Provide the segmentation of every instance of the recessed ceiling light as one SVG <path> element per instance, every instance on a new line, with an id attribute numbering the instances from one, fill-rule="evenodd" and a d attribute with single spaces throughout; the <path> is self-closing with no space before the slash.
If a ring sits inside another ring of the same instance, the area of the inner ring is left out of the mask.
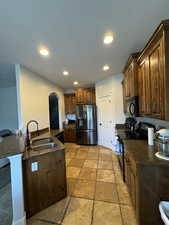
<path id="1" fill-rule="evenodd" d="M 41 48 L 39 51 L 39 53 L 43 56 L 49 56 L 49 50 L 46 48 Z"/>
<path id="2" fill-rule="evenodd" d="M 107 71 L 111 68 L 107 65 L 104 65 L 102 68 L 103 71 Z"/>
<path id="3" fill-rule="evenodd" d="M 74 81 L 73 83 L 74 85 L 78 85 L 79 84 L 78 81 Z"/>
<path id="4" fill-rule="evenodd" d="M 69 76 L 69 72 L 66 70 L 64 70 L 63 73 L 63 75 L 67 76 L 68 74 Z"/>
<path id="5" fill-rule="evenodd" d="M 113 36 L 113 34 L 111 33 L 106 33 L 104 36 L 104 40 L 103 41 L 105 45 L 108 45 L 112 43 L 114 39 Z"/>

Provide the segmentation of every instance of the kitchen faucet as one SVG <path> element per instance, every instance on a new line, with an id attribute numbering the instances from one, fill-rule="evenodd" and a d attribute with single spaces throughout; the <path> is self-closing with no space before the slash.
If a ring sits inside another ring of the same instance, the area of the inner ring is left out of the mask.
<path id="1" fill-rule="evenodd" d="M 39 136 L 39 125 L 37 121 L 35 120 L 31 120 L 27 123 L 26 130 L 26 146 L 29 147 L 30 147 L 30 138 L 29 125 L 32 123 L 36 123 L 37 127 L 37 133 Z"/>

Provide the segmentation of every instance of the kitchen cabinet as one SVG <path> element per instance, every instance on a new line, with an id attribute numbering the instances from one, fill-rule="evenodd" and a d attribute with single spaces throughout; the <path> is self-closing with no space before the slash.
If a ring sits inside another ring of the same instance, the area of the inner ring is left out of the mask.
<path id="1" fill-rule="evenodd" d="M 23 163 L 24 184 L 25 202 L 26 214 L 28 218 L 32 216 L 38 212 L 46 208 L 65 197 L 67 192 L 66 178 L 65 155 L 64 150 L 57 150 L 56 152 L 52 152 L 45 154 L 32 157 L 24 160 Z M 37 171 L 32 171 L 32 163 L 37 163 Z"/>
<path id="2" fill-rule="evenodd" d="M 169 166 L 166 160 L 158 160 L 155 155 L 156 151 L 156 148 L 148 146 L 146 141 L 138 140 L 124 140 L 125 154 L 124 158 L 125 172 L 125 182 L 127 186 L 130 196 L 132 205 L 136 215 L 137 221 L 139 225 L 151 225 L 149 224 L 157 225 L 161 225 L 163 224 L 160 217 L 159 206 L 160 201 L 169 201 L 169 195 L 168 191 L 169 187 L 169 176 L 168 178 Z"/>
<path id="3" fill-rule="evenodd" d="M 124 163 L 125 161 L 125 181 L 128 188 L 128 190 L 130 194 L 131 199 L 133 206 L 134 209 L 136 209 L 136 172 L 132 167 L 131 162 L 127 155 L 125 157 Z"/>
<path id="4" fill-rule="evenodd" d="M 78 88 L 78 90 L 77 88 L 75 92 L 76 102 L 78 104 L 95 104 L 96 100 L 95 93 L 95 89 L 93 88 Z"/>
<path id="5" fill-rule="evenodd" d="M 127 62 L 123 71 L 124 75 L 124 79 L 122 85 L 123 83 L 123 89 L 124 99 L 127 98 L 133 97 L 138 95 L 138 78 L 137 67 L 137 63 L 136 59 L 137 59 L 139 53 L 134 53 L 132 54 L 131 54 Z"/>
<path id="6" fill-rule="evenodd" d="M 75 114 L 76 108 L 76 103 L 75 94 L 64 94 L 65 108 L 65 114 Z"/>
<path id="7" fill-rule="evenodd" d="M 150 116 L 150 83 L 150 79 L 148 71 L 149 69 L 149 63 L 147 58 L 146 58 L 139 64 L 138 75 L 139 93 L 139 114 L 141 115 Z"/>
<path id="8" fill-rule="evenodd" d="M 124 113 L 127 113 L 127 109 L 126 98 L 126 93 L 125 95 L 126 92 L 125 87 L 126 89 L 125 81 L 123 78 L 122 85 L 123 99 L 123 109 Z"/>
<path id="9" fill-rule="evenodd" d="M 127 62 L 123 71 L 124 75 L 124 78 L 122 82 L 123 96 L 123 108 L 125 114 L 127 111 L 127 100 L 132 97 L 137 96 L 138 96 L 138 71 L 137 58 L 139 54 L 140 53 L 135 53 L 131 54 Z"/>
<path id="10" fill-rule="evenodd" d="M 169 93 L 168 89 L 169 81 L 169 20 L 165 20 L 167 21 L 162 21 L 140 54 L 137 60 L 138 64 L 139 88 L 139 97 L 140 115 L 164 120 L 169 120 Z"/>
<path id="11" fill-rule="evenodd" d="M 70 143 L 75 143 L 76 141 L 76 125 L 74 124 L 67 124 L 69 125 L 64 125 L 64 141 Z"/>

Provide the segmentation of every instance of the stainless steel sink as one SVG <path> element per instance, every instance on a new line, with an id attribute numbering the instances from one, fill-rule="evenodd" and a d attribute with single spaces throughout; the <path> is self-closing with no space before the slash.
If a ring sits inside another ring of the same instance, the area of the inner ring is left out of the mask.
<path id="1" fill-rule="evenodd" d="M 49 143 L 48 143 L 41 145 L 31 146 L 31 149 L 35 151 L 48 149 L 51 148 L 57 147 L 57 144 L 53 142 Z"/>
<path id="2" fill-rule="evenodd" d="M 57 144 L 53 142 L 54 141 L 50 138 L 40 138 L 42 139 L 38 139 L 32 140 L 31 147 L 31 149 L 36 151 L 37 150 L 43 150 L 51 148 L 57 147 Z"/>
<path id="3" fill-rule="evenodd" d="M 50 138 L 40 138 L 42 139 L 38 139 L 32 140 L 31 146 L 43 145 L 46 144 L 51 143 L 54 141 Z"/>

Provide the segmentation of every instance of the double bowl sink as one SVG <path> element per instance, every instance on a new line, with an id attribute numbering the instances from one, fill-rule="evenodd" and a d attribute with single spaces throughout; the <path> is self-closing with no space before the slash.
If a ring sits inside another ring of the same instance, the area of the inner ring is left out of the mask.
<path id="1" fill-rule="evenodd" d="M 53 140 L 52 138 L 39 138 L 41 139 L 37 139 L 31 140 L 31 150 L 36 150 L 34 151 L 38 150 L 42 150 L 49 149 L 56 147 L 57 147 L 57 145 Z"/>

